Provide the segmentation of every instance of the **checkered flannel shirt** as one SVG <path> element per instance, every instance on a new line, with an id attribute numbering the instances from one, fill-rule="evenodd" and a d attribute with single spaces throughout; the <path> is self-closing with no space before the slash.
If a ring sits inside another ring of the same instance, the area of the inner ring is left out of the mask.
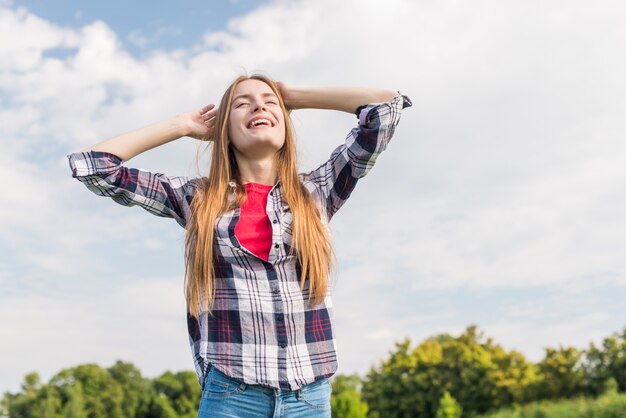
<path id="1" fill-rule="evenodd" d="M 332 325 L 332 303 L 330 288 L 322 304 L 312 307 L 307 302 L 309 294 L 308 285 L 301 291 L 299 281 L 299 264 L 289 250 L 292 242 L 292 214 L 283 198 L 280 181 L 269 191 L 267 213 L 272 225 L 272 244 L 268 260 L 263 260 L 240 245 L 234 231 L 240 213 L 238 208 L 223 214 L 216 221 L 215 249 L 216 253 L 216 292 L 213 317 L 202 312 L 197 319 L 187 314 L 188 334 L 198 379 L 203 388 L 210 365 L 238 380 L 281 390 L 296 390 L 305 385 L 334 374 L 337 368 L 337 354 Z M 356 113 L 360 122 L 348 135 L 345 142 L 334 150 L 328 160 L 316 169 L 299 177 L 321 209 L 324 222 L 328 222 L 350 195 L 358 180 L 372 168 L 378 155 L 386 148 L 400 119 L 402 109 L 411 105 L 410 98 L 398 93 L 391 102 L 360 106 Z M 97 195 L 109 197 L 123 206 L 139 206 L 158 216 L 174 218 L 182 227 L 186 226 L 193 197 L 198 185 L 198 178 L 173 177 L 138 169 L 124 167 L 120 158 L 110 153 L 93 151 L 68 154 L 72 175 Z"/>

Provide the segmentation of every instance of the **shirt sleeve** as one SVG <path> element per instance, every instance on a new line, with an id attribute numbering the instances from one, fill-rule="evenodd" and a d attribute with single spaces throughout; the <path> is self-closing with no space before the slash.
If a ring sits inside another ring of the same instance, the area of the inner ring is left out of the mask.
<path id="1" fill-rule="evenodd" d="M 316 186 L 320 199 L 325 207 L 328 221 L 345 202 L 349 197 L 359 179 L 366 175 L 372 168 L 379 154 L 385 150 L 400 119 L 402 109 L 412 106 L 411 100 L 406 96 L 399 93 L 388 103 L 369 104 L 359 107 L 355 112 L 359 120 L 358 126 L 352 129 L 346 138 L 345 143 L 337 147 L 326 162 L 316 169 L 309 173 L 304 175 L 304 179 L 313 182 Z"/>
<path id="2" fill-rule="evenodd" d="M 190 212 L 190 206 L 196 186 L 195 181 L 186 177 L 169 177 L 160 173 L 153 173 L 140 169 L 123 167 L 121 158 L 111 153 L 96 151 L 74 153 L 67 155 L 72 172 L 72 176 L 83 183 L 86 187 L 97 195 L 110 197 L 116 202 L 125 206 L 139 206 L 157 216 L 173 218 L 184 228 Z"/>

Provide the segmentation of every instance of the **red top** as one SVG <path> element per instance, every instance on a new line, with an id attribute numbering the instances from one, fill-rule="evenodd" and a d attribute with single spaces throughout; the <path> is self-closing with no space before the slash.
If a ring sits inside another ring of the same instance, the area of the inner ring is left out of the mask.
<path id="1" fill-rule="evenodd" d="M 268 260 L 272 242 L 272 226 L 266 212 L 268 194 L 273 186 L 264 185 L 256 183 L 248 183 L 244 185 L 247 193 L 247 198 L 240 208 L 240 216 L 235 228 L 235 234 L 240 244 L 251 252 L 264 260 Z"/>

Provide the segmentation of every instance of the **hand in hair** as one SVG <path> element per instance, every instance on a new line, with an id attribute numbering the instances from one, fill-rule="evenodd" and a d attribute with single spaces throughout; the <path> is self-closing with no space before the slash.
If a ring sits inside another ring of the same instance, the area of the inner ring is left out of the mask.
<path id="1" fill-rule="evenodd" d="M 185 131 L 187 136 L 205 141 L 210 141 L 214 139 L 217 110 L 214 104 L 209 104 L 196 111 L 192 111 L 179 114 L 177 117 L 182 124 L 186 127 Z"/>
<path id="2" fill-rule="evenodd" d="M 293 110 L 294 109 L 294 105 L 292 101 L 291 94 L 290 90 L 289 89 L 285 83 L 281 81 L 277 81 L 276 84 L 277 85 L 281 95 L 283 99 L 283 103 L 285 104 L 285 108 L 289 111 Z"/>

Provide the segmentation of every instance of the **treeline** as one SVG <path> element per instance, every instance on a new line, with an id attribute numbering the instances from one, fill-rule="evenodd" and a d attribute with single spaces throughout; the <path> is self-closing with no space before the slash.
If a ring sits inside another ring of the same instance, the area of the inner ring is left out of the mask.
<path id="1" fill-rule="evenodd" d="M 0 416 L 15 418 L 174 418 L 184 417 L 196 418 L 201 391 L 195 373 L 190 371 L 184 371 L 176 373 L 167 372 L 154 379 L 144 378 L 136 367 L 129 363 L 119 361 L 109 368 L 103 368 L 92 363 L 62 370 L 43 385 L 37 373 L 30 373 L 25 376 L 20 393 L 4 393 L 0 409 Z"/>
<path id="2" fill-rule="evenodd" d="M 543 359 L 537 363 L 530 362 L 519 352 L 505 350 L 490 338 L 486 338 L 472 325 L 456 338 L 446 334 L 429 338 L 413 348 L 408 339 L 396 344 L 396 350 L 377 367 L 372 367 L 364 380 L 361 395 L 368 407 L 368 417 L 374 418 L 443 417 L 475 417 L 501 408 L 518 406 L 540 401 L 586 397 L 593 398 L 608 392 L 623 393 L 626 389 L 626 331 L 605 338 L 599 347 L 591 343 L 586 351 L 571 347 L 547 348 Z M 443 409 L 454 410 L 450 405 L 457 405 L 463 414 L 447 413 Z M 446 394 L 450 394 L 446 405 L 441 405 L 441 400 L 446 398 Z M 551 415 L 535 415 L 547 418 Z"/>
<path id="3" fill-rule="evenodd" d="M 459 336 L 440 335 L 427 339 L 413 348 L 409 339 L 399 342 L 388 358 L 370 370 L 365 377 L 338 375 L 333 378 L 332 408 L 334 418 L 471 418 L 491 413 L 490 417 L 565 417 L 569 416 L 544 411 L 557 411 L 585 404 L 594 412 L 612 404 L 620 407 L 626 403 L 626 395 L 618 396 L 626 390 L 626 329 L 621 333 L 605 338 L 599 347 L 591 343 L 586 351 L 570 347 L 548 348 L 543 359 L 537 363 L 530 362 L 518 351 L 507 351 L 472 326 Z M 195 373 L 191 371 L 167 372 L 154 379 L 144 378 L 132 364 L 119 361 L 109 368 L 89 364 L 63 370 L 52 377 L 48 383 L 42 383 L 37 373 L 27 374 L 18 393 L 4 393 L 0 407 L 0 417 L 24 418 L 153 418 L 196 417 L 201 394 Z M 571 403 L 545 410 L 545 401 L 571 398 Z M 592 417 L 623 416 L 593 412 Z M 603 396 L 598 402 L 588 401 L 604 394 L 612 394 Z"/>
<path id="4" fill-rule="evenodd" d="M 626 395 L 609 392 L 595 399 L 583 398 L 548 402 L 544 401 L 536 402 L 522 406 L 503 409 L 493 413 L 481 416 L 480 418 L 622 418 L 626 417 Z"/>

